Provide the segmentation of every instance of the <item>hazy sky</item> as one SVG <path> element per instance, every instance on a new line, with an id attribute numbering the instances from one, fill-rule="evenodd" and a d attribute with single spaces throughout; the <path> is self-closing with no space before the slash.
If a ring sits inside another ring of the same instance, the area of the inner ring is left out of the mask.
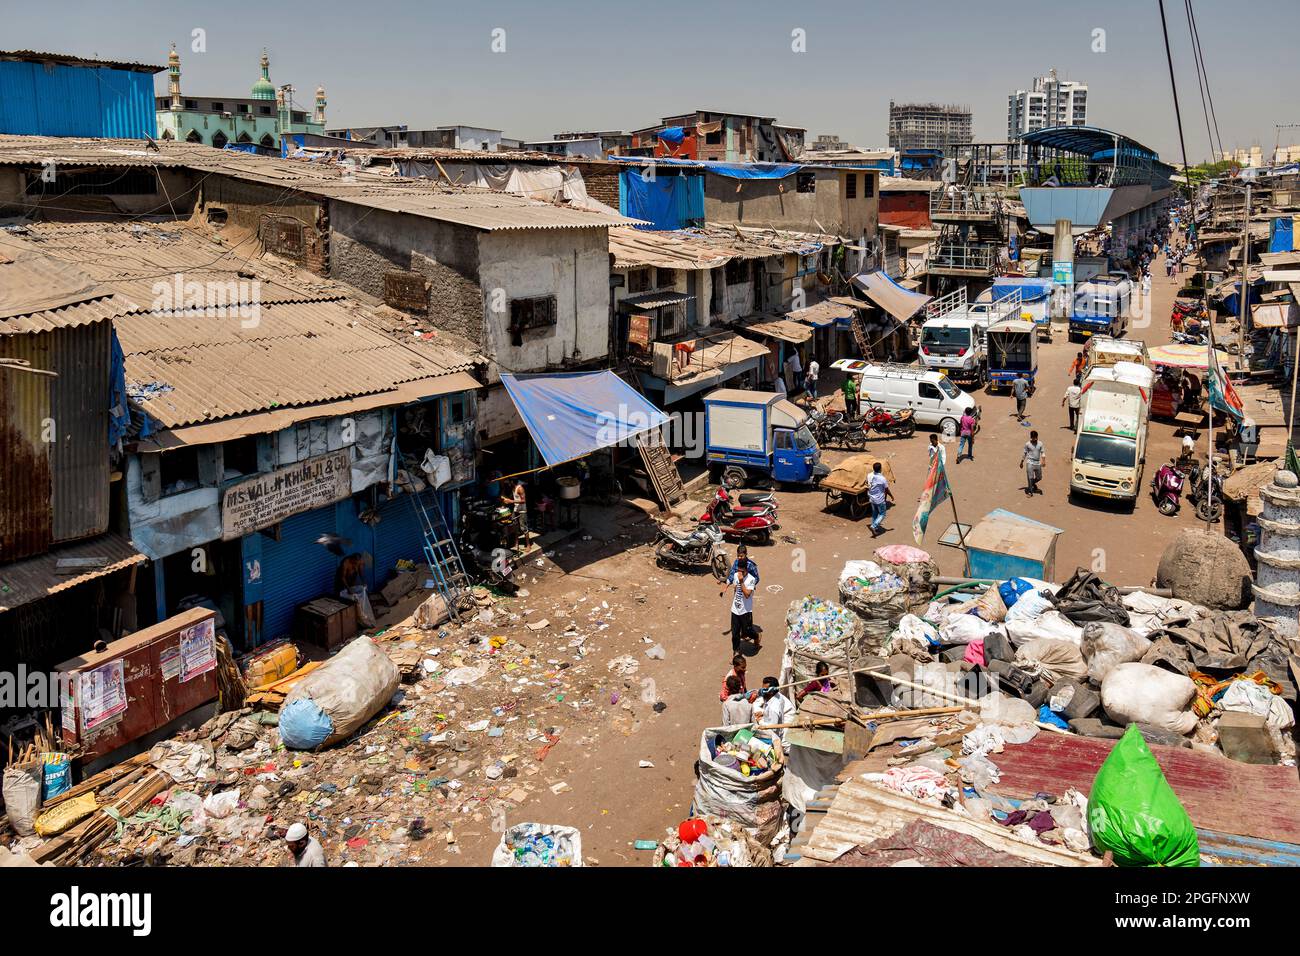
<path id="1" fill-rule="evenodd" d="M 696 108 L 761 114 L 865 146 L 885 145 L 889 100 L 961 102 L 972 107 L 977 140 L 1005 139 L 1007 94 L 1055 66 L 1060 76 L 1089 83 L 1089 123 L 1121 131 L 1155 148 L 1170 162 L 1180 158 L 1156 0 L 954 0 L 775 3 L 764 0 L 717 0 L 470 2 L 235 0 L 217 2 L 0 2 L 6 17 L 0 46 L 164 63 L 172 40 L 182 54 L 183 92 L 206 96 L 247 96 L 263 45 L 270 51 L 272 82 L 295 84 L 298 105 L 309 107 L 317 84 L 327 87 L 329 125 L 406 124 L 415 129 L 462 123 L 504 129 L 508 136 L 537 140 L 566 129 L 635 129 Z M 1196 0 L 1197 19 L 1224 147 L 1274 144 L 1276 123 L 1300 123 L 1300 61 L 1294 44 L 1300 33 L 1300 0 Z M 1166 0 L 1189 157 L 1195 163 L 1210 153 L 1182 2 Z M 194 28 L 206 30 L 206 53 L 190 50 Z M 504 30 L 504 52 L 493 52 L 493 30 Z M 795 30 L 802 30 L 807 52 L 793 52 Z M 1104 30 L 1105 52 L 1093 52 L 1095 30 Z M 1281 131 L 1283 143 L 1300 142 L 1298 128 Z M 165 74 L 158 75 L 156 89 L 166 92 Z"/>

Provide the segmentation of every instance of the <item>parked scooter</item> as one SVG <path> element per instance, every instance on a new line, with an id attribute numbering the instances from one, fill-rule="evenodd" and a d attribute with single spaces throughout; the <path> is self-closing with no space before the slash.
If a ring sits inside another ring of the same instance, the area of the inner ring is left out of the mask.
<path id="1" fill-rule="evenodd" d="M 849 421 L 842 412 L 831 414 L 819 411 L 810 415 L 809 422 L 819 446 L 827 447 L 832 446 L 846 447 L 853 450 L 860 450 L 867 445 L 867 436 L 864 424 L 860 421 Z"/>
<path id="2" fill-rule="evenodd" d="M 1162 465 L 1153 477 L 1151 483 L 1151 491 L 1153 499 L 1159 512 L 1167 516 L 1174 516 L 1180 509 L 1180 500 L 1185 480 L 1183 473 L 1171 462 Z"/>
<path id="3" fill-rule="evenodd" d="M 1199 332 L 1179 331 L 1175 331 L 1171 333 L 1174 343 L 1187 344 L 1199 346 L 1204 346 L 1208 344 L 1208 340 L 1206 335 Z"/>
<path id="4" fill-rule="evenodd" d="M 475 546 L 465 537 L 460 542 L 460 554 L 468 574 L 488 586 L 508 594 L 514 594 L 520 587 L 512 580 L 516 569 L 513 552 L 504 548 L 495 548 L 488 552 Z"/>
<path id="5" fill-rule="evenodd" d="M 908 409 L 892 412 L 878 406 L 868 405 L 863 412 L 864 429 L 867 433 L 874 432 L 884 436 L 910 437 L 917 430 L 913 410 Z"/>
<path id="6" fill-rule="evenodd" d="M 662 567 L 691 572 L 710 571 L 718 582 L 726 581 L 730 561 L 723 545 L 723 534 L 717 525 L 701 523 L 695 529 L 687 530 L 675 529 L 660 525 L 655 550 L 656 562 Z"/>
<path id="7" fill-rule="evenodd" d="M 772 517 L 773 521 L 777 520 L 778 503 L 774 493 L 769 491 L 763 492 L 741 493 L 735 496 L 723 485 L 719 485 L 713 500 L 713 504 L 718 513 L 734 517 L 743 517 L 755 515 L 766 515 Z"/>
<path id="8" fill-rule="evenodd" d="M 777 526 L 775 516 L 768 514 L 753 514 L 737 517 L 732 513 L 718 509 L 718 504 L 716 499 L 699 519 L 699 524 L 713 526 L 726 538 L 743 541 L 753 541 L 760 544 L 770 544 L 773 531 Z"/>
<path id="9" fill-rule="evenodd" d="M 1192 466 L 1189 477 L 1189 499 L 1195 506 L 1195 513 L 1199 519 L 1210 522 L 1217 522 L 1222 516 L 1224 508 L 1222 490 L 1222 479 L 1212 466 L 1203 466 L 1198 463 Z"/>

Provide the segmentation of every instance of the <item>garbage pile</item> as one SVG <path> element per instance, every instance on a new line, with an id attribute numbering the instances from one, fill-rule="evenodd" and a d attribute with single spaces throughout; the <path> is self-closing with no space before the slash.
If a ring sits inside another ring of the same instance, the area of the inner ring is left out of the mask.
<path id="1" fill-rule="evenodd" d="M 298 666 L 298 654 L 281 646 L 256 656 L 260 687 L 251 687 L 245 707 L 224 713 L 78 785 L 44 807 L 61 834 L 15 838 L 10 849 L 42 862 L 112 865 L 285 865 L 284 833 L 292 823 L 303 822 L 322 846 L 330 866 L 422 863 L 460 852 L 462 840 L 504 840 L 512 866 L 582 866 L 581 843 L 563 828 L 516 822 L 540 793 L 568 790 L 552 751 L 559 746 L 578 760 L 597 735 L 611 729 L 628 736 L 665 709 L 661 702 L 644 698 L 641 674 L 605 666 L 606 639 L 617 634 L 616 616 L 644 603 L 634 592 L 615 607 L 614 586 L 538 606 L 525 589 L 506 599 L 476 588 L 478 604 L 455 622 L 420 628 L 415 615 L 371 637 L 358 638 L 328 661 Z M 637 657 L 643 673 L 664 656 L 650 641 Z M 760 758 L 751 745 L 750 781 L 774 778 L 771 767 L 756 771 Z"/>
<path id="2" fill-rule="evenodd" d="M 700 814 L 710 814 L 739 826 L 762 846 L 770 848 L 781 842 L 782 834 L 788 832 L 781 792 L 784 757 L 780 738 L 771 732 L 757 732 L 750 728 L 709 728 L 702 733 L 697 766 L 698 774 L 694 796 L 694 810 Z"/>
<path id="3" fill-rule="evenodd" d="M 756 842 L 745 830 L 729 820 L 708 814 L 685 819 L 674 829 L 670 829 L 666 838 L 658 844 L 652 862 L 652 866 L 677 868 L 754 867 L 768 867 L 772 865 L 771 851 Z"/>

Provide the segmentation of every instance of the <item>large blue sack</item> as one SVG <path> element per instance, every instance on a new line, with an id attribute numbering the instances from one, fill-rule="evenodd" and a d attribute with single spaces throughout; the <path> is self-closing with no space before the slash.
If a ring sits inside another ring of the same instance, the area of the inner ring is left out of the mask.
<path id="1" fill-rule="evenodd" d="M 1014 578 L 1000 584 L 998 588 L 999 594 L 1006 608 L 1010 609 L 1023 594 L 1033 590 L 1033 585 L 1021 578 Z"/>
<path id="2" fill-rule="evenodd" d="M 289 702 L 282 709 L 279 716 L 279 728 L 281 739 L 286 747 L 297 750 L 313 750 L 323 745 L 333 732 L 333 721 L 312 699 L 300 698 Z"/>

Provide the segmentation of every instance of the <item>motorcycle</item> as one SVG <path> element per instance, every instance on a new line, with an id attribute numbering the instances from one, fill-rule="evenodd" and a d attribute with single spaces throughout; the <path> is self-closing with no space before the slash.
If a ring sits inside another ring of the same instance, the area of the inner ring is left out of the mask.
<path id="1" fill-rule="evenodd" d="M 1202 466 L 1198 463 L 1192 466 L 1189 477 L 1189 500 L 1193 502 L 1196 514 L 1199 519 L 1213 523 L 1218 521 L 1223 514 L 1222 480 L 1212 466 Z"/>
<path id="2" fill-rule="evenodd" d="M 752 540 L 760 544 L 771 543 L 772 533 L 777 526 L 774 516 L 766 514 L 754 514 L 738 517 L 733 513 L 719 509 L 715 500 L 698 520 L 700 526 L 712 526 L 726 538 L 744 541 Z"/>
<path id="3" fill-rule="evenodd" d="M 842 412 L 828 415 L 824 412 L 817 412 L 810 416 L 810 424 L 818 444 L 822 446 L 836 445 L 858 451 L 867 445 L 867 435 L 863 423 L 848 420 Z"/>
<path id="4" fill-rule="evenodd" d="M 873 431 L 885 436 L 911 437 L 917 429 L 913 409 L 904 409 L 895 413 L 873 405 L 868 405 L 864 413 L 864 431 L 868 433 Z"/>
<path id="5" fill-rule="evenodd" d="M 710 571 L 718 582 L 725 582 L 730 563 L 723 542 L 723 534 L 716 525 L 703 523 L 690 531 L 660 526 L 655 551 L 656 562 L 660 566 L 685 571 Z"/>
<path id="6" fill-rule="evenodd" d="M 1197 332 L 1179 331 L 1174 331 L 1172 334 L 1173 342 L 1181 344 L 1189 344 L 1199 346 L 1204 346 L 1208 344 L 1208 340 L 1205 334 Z"/>
<path id="7" fill-rule="evenodd" d="M 1171 463 L 1166 463 L 1159 468 L 1151 482 L 1151 492 L 1158 511 L 1165 516 L 1174 516 L 1180 509 L 1180 500 L 1185 480 L 1183 474 Z"/>
<path id="8" fill-rule="evenodd" d="M 480 548 L 463 538 L 460 544 L 460 553 L 468 574 L 488 586 L 508 594 L 514 594 L 520 587 L 512 580 L 516 569 L 513 552 L 505 548 L 495 548 L 488 552 Z"/>

